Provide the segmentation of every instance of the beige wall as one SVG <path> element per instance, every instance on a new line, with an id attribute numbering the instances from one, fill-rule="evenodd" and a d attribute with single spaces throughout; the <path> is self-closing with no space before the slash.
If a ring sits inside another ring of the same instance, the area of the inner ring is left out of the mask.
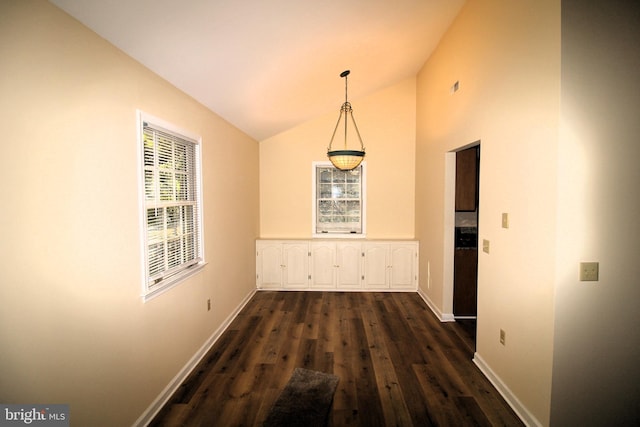
<path id="1" fill-rule="evenodd" d="M 477 346 L 476 360 L 483 363 L 522 405 L 521 411 L 529 421 L 545 424 L 549 421 L 553 332 L 557 193 L 558 127 L 560 92 L 560 5 L 558 0 L 535 2 L 511 2 L 495 0 L 473 0 L 466 4 L 432 56 L 419 73 L 417 87 L 416 212 L 416 232 L 421 244 L 420 264 L 421 290 L 444 318 L 452 313 L 452 282 L 453 186 L 454 150 L 481 141 L 479 239 L 489 239 L 491 246 L 490 254 L 479 254 Z M 510 215 L 510 229 L 501 229 L 501 215 L 504 211 Z M 506 346 L 499 344 L 499 329 L 506 330 Z M 450 88 L 458 80 L 460 90 L 451 95 Z"/>
<path id="2" fill-rule="evenodd" d="M 557 426 L 640 425 L 640 363 L 640 308 L 639 264 L 640 172 L 640 120 L 640 86 L 637 79 L 640 66 L 640 32 L 637 1 L 627 0 L 605 3 L 562 0 L 562 111 L 558 196 L 559 200 L 557 281 L 551 424 Z M 599 261 L 600 277 L 598 282 L 578 282 L 577 267 L 581 261 Z"/>
<path id="3" fill-rule="evenodd" d="M 258 144 L 135 62 L 44 0 L 18 0 L 0 3 L 0 121 L 4 130 L 0 257 L 0 402 L 70 403 L 73 425 L 128 425 L 134 421 L 254 287 L 254 238 L 259 237 L 308 238 L 311 234 L 311 162 L 325 159 L 326 147 L 339 109 Z M 637 421 L 638 350 L 640 346 L 637 276 L 638 208 L 638 98 L 635 72 L 640 65 L 632 12 L 619 9 L 584 8 L 584 2 L 563 0 L 562 79 L 560 72 L 560 1 L 520 2 L 477 0 L 469 1 L 418 76 L 353 102 L 355 116 L 368 149 L 368 234 L 370 238 L 419 238 L 421 244 L 420 289 L 441 316 L 452 314 L 452 151 L 481 141 L 480 237 L 491 241 L 491 254 L 480 254 L 477 357 L 516 401 L 512 402 L 531 424 L 582 425 Z M 203 137 L 206 268 L 183 284 L 145 304 L 140 299 L 141 264 L 139 244 L 138 177 L 135 112 L 138 108 Z M 587 260 L 600 261 L 600 282 L 591 284 L 577 282 L 578 263 Z M 500 228 L 500 213 L 510 213 L 510 229 Z M 507 346 L 498 344 L 499 328 L 507 332 Z M 448 89 L 458 80 L 461 89 L 453 96 Z M 207 298 L 212 298 L 212 311 L 206 312 Z"/>
<path id="4" fill-rule="evenodd" d="M 0 403 L 70 403 L 72 425 L 112 426 L 132 424 L 211 335 L 254 288 L 254 240 L 258 234 L 258 144 L 45 1 L 3 1 L 0 5 L 0 120 L 2 124 L 2 192 L 0 262 Z M 170 291 L 144 304 L 140 297 L 141 271 L 136 113 L 137 108 L 203 137 L 205 251 L 209 263 L 204 270 Z M 206 299 L 212 299 L 212 311 L 206 312 Z"/>
<path id="5" fill-rule="evenodd" d="M 353 113 L 366 149 L 367 175 L 367 238 L 414 238 L 414 213 L 415 113 L 415 78 L 411 78 L 361 99 L 350 99 L 353 107 Z M 312 161 L 327 161 L 326 151 L 340 111 L 342 81 L 336 74 L 336 110 L 275 136 L 260 142 L 260 230 L 262 238 L 310 238 L 312 233 Z M 356 136 L 349 134 L 349 148 L 353 148 L 351 138 Z M 351 74 L 350 79 L 356 79 L 358 74 Z M 337 134 L 336 141 L 344 142 Z"/>

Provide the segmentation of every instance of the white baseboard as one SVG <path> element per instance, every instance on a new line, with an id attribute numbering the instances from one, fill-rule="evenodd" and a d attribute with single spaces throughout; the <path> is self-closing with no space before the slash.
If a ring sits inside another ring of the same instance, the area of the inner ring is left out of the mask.
<path id="1" fill-rule="evenodd" d="M 542 425 L 527 409 L 495 373 L 476 351 L 474 355 L 473 361 L 480 370 L 494 386 L 526 426 L 533 427 L 541 427 Z"/>
<path id="2" fill-rule="evenodd" d="M 483 374 L 493 385 L 526 426 L 531 427 L 542 427 L 542 425 L 527 409 L 495 373 L 476 351 L 473 361 Z M 418 293 L 430 309 L 441 322 L 455 322 L 456 319 L 452 313 L 442 313 L 424 292 L 419 287 Z M 477 317 L 471 317 L 475 319 Z"/>
<path id="3" fill-rule="evenodd" d="M 441 322 L 454 322 L 455 319 L 452 313 L 442 313 L 437 307 L 430 299 L 427 294 L 422 291 L 422 289 L 418 288 L 418 293 L 428 306 L 431 310 Z"/>
<path id="4" fill-rule="evenodd" d="M 133 424 L 134 427 L 142 427 L 148 425 L 167 402 L 192 371 L 204 357 L 226 329 L 236 317 L 257 291 L 254 288 L 243 300 L 238 306 L 225 320 L 178 373 L 152 403 Z"/>

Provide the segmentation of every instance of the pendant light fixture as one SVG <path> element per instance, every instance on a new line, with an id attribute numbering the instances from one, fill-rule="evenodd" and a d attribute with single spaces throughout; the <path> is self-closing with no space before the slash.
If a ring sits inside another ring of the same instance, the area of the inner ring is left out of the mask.
<path id="1" fill-rule="evenodd" d="M 339 75 L 345 79 L 345 101 L 342 105 L 339 117 L 330 142 L 327 155 L 333 165 L 337 168 L 344 171 L 352 170 L 359 166 L 365 156 L 364 146 L 355 121 L 353 117 L 352 109 L 351 105 L 348 101 L 347 92 L 347 77 L 350 73 L 350 70 L 346 70 Z M 356 134 L 360 144 L 360 150 L 352 150 L 347 148 L 347 130 L 349 119 L 353 125 Z M 344 149 L 332 150 L 332 146 L 337 131 L 342 120 L 344 120 Z"/>

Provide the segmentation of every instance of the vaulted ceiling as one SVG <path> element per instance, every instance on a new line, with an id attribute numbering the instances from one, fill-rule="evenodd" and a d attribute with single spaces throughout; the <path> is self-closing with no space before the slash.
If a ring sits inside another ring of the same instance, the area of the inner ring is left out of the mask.
<path id="1" fill-rule="evenodd" d="M 349 100 L 354 100 L 415 75 L 426 61 L 463 4 L 464 0 L 264 0 L 49 0 L 117 47 L 257 140 L 263 140 L 319 115 L 338 110 L 344 99 L 344 81 L 338 75 L 349 68 Z"/>

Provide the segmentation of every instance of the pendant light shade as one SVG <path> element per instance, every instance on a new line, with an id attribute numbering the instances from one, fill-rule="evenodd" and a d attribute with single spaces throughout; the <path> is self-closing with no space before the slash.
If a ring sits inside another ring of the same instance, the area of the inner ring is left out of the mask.
<path id="1" fill-rule="evenodd" d="M 354 118 L 351 105 L 348 101 L 347 90 L 347 77 L 350 73 L 350 70 L 346 70 L 339 75 L 345 79 L 345 100 L 340 110 L 340 114 L 332 135 L 327 154 L 332 164 L 337 168 L 344 171 L 352 170 L 359 166 L 365 156 L 364 148 L 361 137 Z M 347 144 L 347 132 L 349 122 L 353 126 L 359 142 L 360 150 L 348 149 Z M 333 145 L 334 139 L 342 121 L 344 122 L 344 147 L 341 149 L 333 149 Z"/>

